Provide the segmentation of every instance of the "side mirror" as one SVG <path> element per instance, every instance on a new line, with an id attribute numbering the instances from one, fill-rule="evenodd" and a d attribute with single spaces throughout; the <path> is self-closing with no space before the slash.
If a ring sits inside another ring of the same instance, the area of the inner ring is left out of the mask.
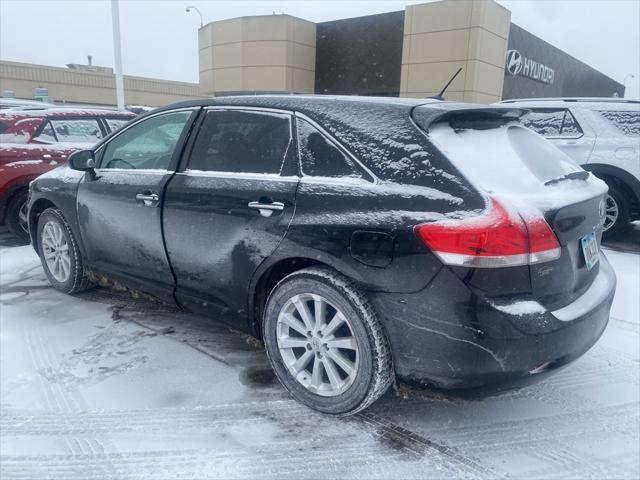
<path id="1" fill-rule="evenodd" d="M 94 156 L 94 152 L 91 150 L 82 150 L 74 152 L 70 155 L 68 161 L 70 168 L 81 171 L 93 171 L 96 165 Z"/>

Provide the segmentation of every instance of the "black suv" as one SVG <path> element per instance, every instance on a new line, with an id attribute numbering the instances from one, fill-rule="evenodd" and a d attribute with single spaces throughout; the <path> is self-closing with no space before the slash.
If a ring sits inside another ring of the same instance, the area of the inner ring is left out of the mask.
<path id="1" fill-rule="evenodd" d="M 278 378 L 295 398 L 320 411 L 336 414 L 353 413 L 366 407 L 385 392 L 396 376 L 412 383 L 450 390 L 499 389 L 539 377 L 579 357 L 595 343 L 607 325 L 616 276 L 599 248 L 607 186 L 576 165 L 541 137 L 518 124 L 524 110 L 506 106 L 491 107 L 426 100 L 307 96 L 246 96 L 178 103 L 149 113 L 101 141 L 94 149 L 72 154 L 69 164 L 39 177 L 31 187 L 28 218 L 32 241 L 53 287 L 70 294 L 88 288 L 96 274 L 116 279 L 181 307 L 210 316 L 261 338 Z"/>

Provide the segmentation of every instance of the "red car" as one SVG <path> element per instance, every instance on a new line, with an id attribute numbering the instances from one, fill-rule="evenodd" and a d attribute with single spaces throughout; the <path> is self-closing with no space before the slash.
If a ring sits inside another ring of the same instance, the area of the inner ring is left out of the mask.
<path id="1" fill-rule="evenodd" d="M 134 113 L 109 110 L 88 109 L 48 108 L 46 109 L 9 109 L 0 111 L 0 223 L 4 223 L 10 232 L 24 240 L 29 240 L 25 216 L 25 209 L 29 182 L 46 172 L 65 162 L 69 154 L 76 150 L 89 148 L 98 141 L 136 116 Z"/>

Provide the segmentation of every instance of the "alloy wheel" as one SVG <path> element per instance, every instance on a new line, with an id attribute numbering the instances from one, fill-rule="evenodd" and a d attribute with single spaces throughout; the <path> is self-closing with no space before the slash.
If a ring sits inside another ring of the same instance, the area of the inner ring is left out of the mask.
<path id="1" fill-rule="evenodd" d="M 315 394 L 328 397 L 336 396 L 346 391 L 353 383 L 357 375 L 359 364 L 358 345 L 349 321 L 344 314 L 325 298 L 316 294 L 307 293 L 293 296 L 285 304 L 281 310 L 277 322 L 277 341 L 280 354 L 284 364 L 296 381 Z"/>
<path id="2" fill-rule="evenodd" d="M 618 218 L 619 214 L 619 208 L 617 203 L 614 197 L 608 194 L 605 200 L 605 217 L 603 225 L 603 231 L 609 230 L 616 222 Z"/>
<path id="3" fill-rule="evenodd" d="M 18 213 L 18 223 L 20 227 L 24 232 L 28 234 L 29 232 L 28 227 L 27 208 L 27 204 L 25 201 L 20 207 Z"/>
<path id="4" fill-rule="evenodd" d="M 45 225 L 42 231 L 41 238 L 41 243 L 43 255 L 49 271 L 56 281 L 63 283 L 69 279 L 71 271 L 71 261 L 67 239 L 59 223 L 55 221 L 48 221 Z"/>

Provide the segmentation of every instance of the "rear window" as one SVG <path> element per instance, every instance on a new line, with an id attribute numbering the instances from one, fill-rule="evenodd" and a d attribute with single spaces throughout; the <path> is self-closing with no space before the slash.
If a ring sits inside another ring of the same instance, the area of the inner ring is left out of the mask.
<path id="1" fill-rule="evenodd" d="M 567 156 L 549 142 L 519 124 L 512 123 L 501 127 L 487 130 L 455 129 L 447 124 L 435 125 L 430 132 L 431 137 L 453 163 L 469 178 L 485 190 L 491 192 L 505 192 L 519 194 L 538 190 L 545 182 L 582 169 Z"/>
<path id="2" fill-rule="evenodd" d="M 640 112 L 624 111 L 600 111 L 599 113 L 612 124 L 622 133 L 627 136 L 631 136 L 636 137 L 640 136 Z"/>

